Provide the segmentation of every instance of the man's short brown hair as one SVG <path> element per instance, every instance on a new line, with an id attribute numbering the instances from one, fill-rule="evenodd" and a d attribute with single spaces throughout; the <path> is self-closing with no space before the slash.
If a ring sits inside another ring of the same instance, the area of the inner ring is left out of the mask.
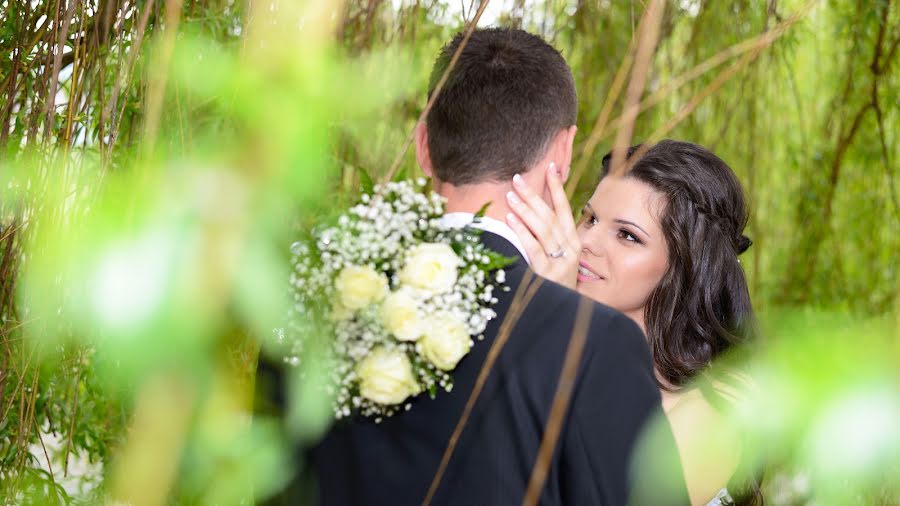
<path id="1" fill-rule="evenodd" d="M 514 174 L 527 171 L 544 155 L 552 139 L 559 131 L 575 124 L 577 112 L 577 99 L 572 72 L 559 52 L 538 36 L 518 29 L 502 28 L 490 28 L 474 30 L 427 117 L 428 144 L 435 175 L 442 181 L 458 185 L 511 179 Z M 443 48 L 432 70 L 429 87 L 429 98 L 464 37 L 460 32 Z"/>

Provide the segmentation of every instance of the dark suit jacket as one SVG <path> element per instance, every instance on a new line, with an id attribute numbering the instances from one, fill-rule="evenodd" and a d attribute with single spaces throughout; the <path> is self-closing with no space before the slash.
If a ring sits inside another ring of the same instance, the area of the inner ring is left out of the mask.
<path id="1" fill-rule="evenodd" d="M 540 286 L 513 329 L 489 377 L 455 449 L 432 504 L 489 505 L 521 504 L 531 474 L 559 379 L 581 295 L 555 283 L 539 279 Z M 640 433 L 654 416 L 661 413 L 660 396 L 653 374 L 651 356 L 643 334 L 629 318 L 606 306 L 593 303 L 590 325 L 571 401 L 541 496 L 540 504 L 626 505 L 633 485 L 630 469 L 632 453 Z M 320 505 L 421 505 L 488 353 L 528 267 L 515 248 L 502 237 L 484 231 L 482 240 L 486 246 L 505 255 L 518 257 L 518 262 L 506 269 L 509 292 L 498 291 L 497 318 L 488 324 L 483 342 L 478 340 L 453 373 L 454 385 L 451 393 L 439 391 L 434 400 L 423 394 L 413 401 L 411 409 L 376 424 L 367 418 L 338 422 L 307 456 L 315 474 Z M 673 455 L 676 450 L 670 429 L 664 428 L 660 451 Z M 688 503 L 682 483 L 670 504 Z"/>

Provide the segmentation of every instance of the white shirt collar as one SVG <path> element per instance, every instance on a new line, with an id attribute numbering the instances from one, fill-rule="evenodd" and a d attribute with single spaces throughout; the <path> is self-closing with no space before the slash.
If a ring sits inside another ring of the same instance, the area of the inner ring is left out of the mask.
<path id="1" fill-rule="evenodd" d="M 485 216 L 480 218 L 478 222 L 474 222 L 474 214 L 465 212 L 452 212 L 444 215 L 441 219 L 441 223 L 448 228 L 461 228 L 468 226 L 496 234 L 507 240 L 518 250 L 530 266 L 530 260 L 522 243 L 516 233 L 505 223 L 495 219 Z"/>

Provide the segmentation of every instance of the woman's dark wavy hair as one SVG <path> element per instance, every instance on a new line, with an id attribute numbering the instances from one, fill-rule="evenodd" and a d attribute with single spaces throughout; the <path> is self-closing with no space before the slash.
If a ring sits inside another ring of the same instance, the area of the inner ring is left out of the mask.
<path id="1" fill-rule="evenodd" d="M 624 177 L 639 180 L 661 194 L 666 202 L 659 221 L 668 247 L 668 269 L 648 300 L 644 314 L 647 335 L 657 369 L 664 381 L 659 386 L 668 390 L 683 386 L 709 366 L 713 359 L 735 345 L 750 339 L 754 333 L 754 316 L 745 275 L 737 257 L 753 243 L 742 233 L 748 221 L 748 211 L 741 184 L 729 166 L 707 148 L 688 142 L 665 140 L 653 146 L 633 164 Z M 611 154 L 604 157 L 601 178 L 609 174 Z M 629 159 L 640 146 L 634 146 L 628 152 Z"/>
<path id="2" fill-rule="evenodd" d="M 661 194 L 666 202 L 659 221 L 668 247 L 668 267 L 660 282 L 650 295 L 644 313 L 646 331 L 656 368 L 662 379 L 661 388 L 674 391 L 702 375 L 706 377 L 713 359 L 736 346 L 754 338 L 756 326 L 746 278 L 737 257 L 753 244 L 743 233 L 748 220 L 748 209 L 741 184 L 732 170 L 726 163 L 706 148 L 689 142 L 665 140 L 653 146 L 636 161 L 631 159 L 640 146 L 629 147 L 628 156 L 630 167 L 625 176 L 642 182 Z M 738 493 L 736 504 L 763 504 L 758 478 L 751 477 L 749 482 L 732 484 Z M 698 383 L 711 403 L 717 405 L 726 400 L 709 381 Z M 610 172 L 611 153 L 604 156 L 601 179 Z M 730 384 L 741 383 L 726 374 L 714 378 Z"/>

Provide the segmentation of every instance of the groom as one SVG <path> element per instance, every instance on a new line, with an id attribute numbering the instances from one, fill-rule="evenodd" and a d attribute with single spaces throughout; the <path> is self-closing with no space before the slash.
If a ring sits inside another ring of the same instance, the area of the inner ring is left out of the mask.
<path id="1" fill-rule="evenodd" d="M 498 292 L 497 317 L 453 373 L 454 387 L 451 393 L 439 392 L 435 400 L 421 395 L 407 411 L 377 423 L 364 418 L 336 425 L 312 454 L 312 467 L 318 479 L 318 499 L 322 505 L 419 505 L 427 498 L 435 505 L 502 505 L 522 503 L 545 433 L 566 353 L 573 335 L 579 304 L 587 304 L 587 334 L 572 393 L 539 497 L 540 504 L 626 505 L 633 487 L 653 487 L 654 483 L 632 483 L 632 457 L 637 438 L 652 417 L 661 414 L 660 399 L 644 335 L 630 319 L 607 307 L 585 300 L 573 291 L 533 276 L 515 233 L 505 225 L 506 197 L 513 176 L 518 173 L 531 188 L 549 199 L 545 182 L 551 161 L 566 177 L 572 154 L 577 105 L 572 73 L 559 53 L 540 38 L 520 30 L 497 28 L 475 30 L 426 119 L 416 130 L 416 160 L 447 201 L 447 222 L 465 227 L 485 202 L 491 202 L 484 219 L 470 226 L 483 229 L 482 240 L 490 248 L 518 260 L 505 273 L 510 292 Z M 537 287 L 515 323 L 451 451 L 446 450 L 490 351 L 509 312 L 515 311 L 514 297 L 523 282 Z M 430 96 L 463 38 L 458 34 L 441 52 L 431 74 Z M 674 452 L 674 441 L 666 428 L 660 452 Z M 554 255 L 578 255 L 578 251 L 553 251 Z M 672 503 L 686 503 L 686 495 L 672 498 Z"/>

